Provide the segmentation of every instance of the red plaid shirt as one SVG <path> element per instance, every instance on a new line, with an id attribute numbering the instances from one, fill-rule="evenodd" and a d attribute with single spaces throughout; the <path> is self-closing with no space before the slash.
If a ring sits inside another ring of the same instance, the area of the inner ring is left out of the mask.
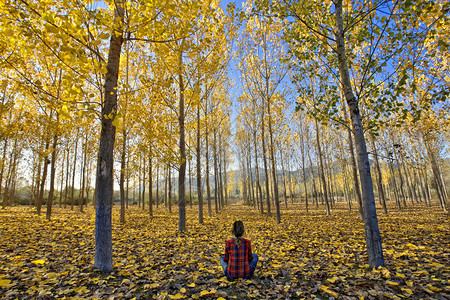
<path id="1" fill-rule="evenodd" d="M 250 240 L 242 238 L 242 245 L 238 248 L 234 243 L 234 239 L 227 240 L 225 250 L 224 261 L 228 263 L 227 271 L 228 275 L 234 278 L 243 278 L 249 275 L 250 271 L 250 267 L 249 264 L 253 259 Z"/>

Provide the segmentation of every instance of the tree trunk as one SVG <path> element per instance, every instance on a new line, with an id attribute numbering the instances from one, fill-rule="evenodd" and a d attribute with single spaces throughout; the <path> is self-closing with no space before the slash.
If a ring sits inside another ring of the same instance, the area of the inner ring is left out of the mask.
<path id="1" fill-rule="evenodd" d="M 160 182 L 159 177 L 160 165 L 158 161 L 157 160 L 156 167 L 156 207 L 158 210 L 159 206 L 159 201 L 160 203 L 159 194 L 159 184 L 160 186 L 159 180 Z"/>
<path id="2" fill-rule="evenodd" d="M 47 177 L 48 165 L 51 162 L 48 160 L 48 156 L 47 153 L 44 157 L 44 158 L 43 174 L 41 179 L 40 186 L 39 194 L 37 206 L 37 214 L 40 215 L 44 195 L 46 178 Z M 45 143 L 45 150 L 46 154 L 49 149 L 49 143 L 48 138 Z M 5 192 L 6 194 L 7 190 L 5 187 Z"/>
<path id="3" fill-rule="evenodd" d="M 444 212 L 447 212 L 446 203 L 447 205 L 446 197 L 446 193 L 444 187 L 440 170 L 437 160 L 434 153 L 429 144 L 425 139 L 425 143 L 428 157 L 430 161 L 433 175 L 434 182 L 436 187 L 436 193 L 438 197 L 439 203 L 441 207 Z"/>
<path id="4" fill-rule="evenodd" d="M 300 147 L 302 158 L 302 167 L 303 179 L 305 194 L 305 206 L 307 214 L 309 212 L 308 201 L 308 197 L 306 179 L 306 175 L 305 156 L 305 151 L 304 138 L 303 134 L 300 134 L 301 143 Z"/>
<path id="5" fill-rule="evenodd" d="M 142 208 L 144 211 L 145 207 L 145 200 L 146 182 L 145 184 L 146 176 L 146 158 L 147 157 L 143 156 L 142 174 L 142 198 L 141 196 L 142 202 Z"/>
<path id="6" fill-rule="evenodd" d="M 59 192 L 60 190 L 59 197 L 59 208 L 62 208 L 63 189 L 64 183 L 64 178 L 65 178 L 64 174 L 64 170 L 66 158 L 66 153 L 63 149 L 63 156 L 61 162 L 61 172 L 60 179 L 59 184 L 60 182 L 60 187 Z"/>
<path id="7" fill-rule="evenodd" d="M 123 129 L 122 132 L 122 144 L 121 161 L 120 178 L 119 182 L 120 194 L 120 223 L 123 224 L 125 223 L 125 185 L 124 187 L 125 181 L 126 159 L 126 144 L 127 134 L 125 129 Z"/>
<path id="8" fill-rule="evenodd" d="M 84 199 L 84 195 L 86 187 L 86 172 L 88 161 L 87 155 L 88 149 L 88 134 L 86 131 L 85 138 L 84 147 L 84 151 L 83 166 L 81 174 L 82 180 L 81 188 L 80 207 L 80 212 L 83 212 Z"/>
<path id="9" fill-rule="evenodd" d="M 316 119 L 315 121 L 316 133 L 316 139 L 318 154 L 319 158 L 320 172 L 320 176 L 323 188 L 323 194 L 325 202 L 326 208 L 326 214 L 327 216 L 331 215 L 329 201 L 327 187 L 326 179 L 325 178 L 323 162 L 319 133 L 318 123 Z"/>
<path id="10" fill-rule="evenodd" d="M 286 175 L 285 171 L 283 158 L 282 153 L 283 152 L 280 148 L 280 158 L 282 171 L 283 181 L 284 192 L 285 208 L 287 209 L 288 206 L 287 201 L 287 194 L 286 179 Z"/>
<path id="11" fill-rule="evenodd" d="M 385 195 L 384 193 L 382 179 L 382 175 L 380 167 L 379 162 L 376 145 L 374 140 L 372 137 L 371 141 L 372 141 L 373 154 L 374 152 L 375 168 L 378 175 L 377 180 L 378 194 L 380 198 L 384 213 L 388 214 L 386 203 Z"/>
<path id="12" fill-rule="evenodd" d="M 186 198 L 185 191 L 186 191 L 185 186 L 186 162 L 186 153 L 185 130 L 185 114 L 184 91 L 184 85 L 182 71 L 183 59 L 183 52 L 181 49 L 179 57 L 179 89 L 180 93 L 179 98 L 179 136 L 180 138 L 179 143 L 181 164 L 179 170 L 178 193 L 179 221 L 179 225 L 178 230 L 181 232 L 186 230 L 186 225 L 185 196 Z M 184 39 L 181 43 L 182 48 L 184 44 Z"/>
<path id="13" fill-rule="evenodd" d="M 148 186 L 149 192 L 149 216 L 152 217 L 153 215 L 153 180 L 152 171 L 153 173 L 152 164 L 152 150 L 150 147 L 149 166 L 149 176 L 148 174 L 149 182 L 149 188 Z"/>
<path id="14" fill-rule="evenodd" d="M 188 163 L 188 167 L 189 185 L 189 201 L 190 207 L 192 210 L 193 206 L 192 189 L 192 175 L 191 162 L 191 158 L 189 158 Z"/>
<path id="15" fill-rule="evenodd" d="M 3 149 L 2 159 L 0 162 L 1 163 L 0 168 L 0 198 L 2 195 L 2 187 L 4 170 L 6 159 L 7 141 L 8 141 L 7 138 L 4 138 L 4 142 Z M 5 203 L 3 201 L 3 207 L 5 207 Z"/>
<path id="16" fill-rule="evenodd" d="M 56 158 L 57 160 L 56 151 L 57 143 L 58 139 L 58 135 L 56 133 L 53 138 L 52 152 L 51 156 L 50 183 L 50 187 L 49 194 L 47 202 L 47 206 L 46 219 L 49 220 L 51 219 L 51 215 L 52 205 L 54 193 L 55 176 L 56 170 Z"/>
<path id="17" fill-rule="evenodd" d="M 201 132 L 200 130 L 201 126 L 200 117 L 200 102 L 197 106 L 197 131 L 196 160 L 197 184 L 197 193 L 199 210 L 198 215 L 198 220 L 200 224 L 203 224 L 203 198 L 201 182 L 201 141 L 200 136 Z"/>
<path id="18" fill-rule="evenodd" d="M 208 121 L 207 123 L 208 113 L 207 106 L 208 102 L 206 98 L 205 105 L 205 146 L 206 166 L 206 178 L 205 178 L 207 190 L 207 195 L 208 213 L 208 217 L 212 218 L 211 194 L 210 187 L 210 180 L 209 159 L 209 142 Z"/>
<path id="19" fill-rule="evenodd" d="M 265 198 L 266 196 L 266 202 L 267 206 L 268 216 L 271 216 L 271 205 L 270 200 L 269 181 L 269 177 L 267 159 L 266 151 L 265 138 L 264 113 L 261 118 L 261 124 L 262 132 L 261 136 L 262 144 L 262 151 L 264 168 L 265 182 L 265 187 L 266 193 Z"/>
<path id="20" fill-rule="evenodd" d="M 342 0 L 335 1 L 336 29 L 336 37 L 338 58 L 338 62 L 342 87 L 350 110 L 353 132 L 356 146 L 358 166 L 362 190 L 364 209 L 364 216 L 366 240 L 366 244 L 368 253 L 369 265 L 372 267 L 378 267 L 384 265 L 381 237 L 379 229 L 373 190 L 372 180 L 370 173 L 370 167 L 364 134 L 357 100 L 353 93 L 345 49 L 343 24 L 342 9 Z"/>
<path id="21" fill-rule="evenodd" d="M 115 137 L 115 127 L 112 123 L 117 112 L 117 85 L 119 70 L 121 50 L 123 41 L 122 30 L 124 16 L 123 3 L 121 0 L 115 0 L 114 22 L 113 31 L 111 35 L 106 70 L 104 89 L 104 102 L 102 107 L 101 120 L 101 130 L 97 166 L 96 216 L 95 221 L 95 258 L 94 267 L 103 272 L 111 272 L 113 267 L 112 260 L 112 223 L 113 182 L 114 157 L 113 153 Z"/>
<path id="22" fill-rule="evenodd" d="M 213 152 L 214 162 L 213 160 L 214 168 L 214 199 L 215 209 L 215 213 L 218 214 L 218 171 L 217 154 L 216 135 L 216 130 L 214 127 L 213 132 Z"/>
<path id="23" fill-rule="evenodd" d="M 261 214 L 265 213 L 264 212 L 263 201 L 262 193 L 262 190 L 259 179 L 259 175 L 258 158 L 256 131 L 256 129 L 253 133 L 254 150 L 255 164 L 256 188 L 257 192 L 256 195 L 258 199 L 257 198 L 257 202 L 259 199 Z M 258 194 L 259 192 L 259 196 L 258 198 Z"/>
<path id="24" fill-rule="evenodd" d="M 75 180 L 76 171 L 77 155 L 79 153 L 77 153 L 79 133 L 79 128 L 77 128 L 76 138 L 75 140 L 74 159 L 73 167 L 72 172 L 72 178 L 71 197 L 71 210 L 73 210 L 74 202 L 74 192 L 75 186 L 74 188 Z"/>
<path id="25" fill-rule="evenodd" d="M 353 139 L 352 134 L 350 128 L 349 128 L 347 132 L 348 136 L 348 145 L 350 156 L 351 162 L 351 166 L 353 178 L 354 188 L 356 195 L 358 206 L 359 215 L 362 221 L 364 218 L 363 204 L 361 192 L 358 175 L 356 159 L 355 157 L 354 150 Z M 343 107 L 345 118 L 347 118 L 347 110 L 345 106 Z"/>

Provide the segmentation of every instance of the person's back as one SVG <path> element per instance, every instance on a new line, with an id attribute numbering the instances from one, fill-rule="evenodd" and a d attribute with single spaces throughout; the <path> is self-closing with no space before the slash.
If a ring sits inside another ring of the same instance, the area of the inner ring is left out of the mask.
<path id="1" fill-rule="evenodd" d="M 232 233 L 237 237 L 226 241 L 225 252 L 224 257 L 221 257 L 220 261 L 225 274 L 228 280 L 233 280 L 239 278 L 251 278 L 255 270 L 258 259 L 257 255 L 252 252 L 250 240 L 241 237 L 244 235 L 244 226 L 242 221 L 236 221 L 233 225 Z"/>

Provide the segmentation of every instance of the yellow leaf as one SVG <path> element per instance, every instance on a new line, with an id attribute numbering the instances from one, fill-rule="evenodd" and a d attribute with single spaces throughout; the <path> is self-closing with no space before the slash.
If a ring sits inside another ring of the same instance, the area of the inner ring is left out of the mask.
<path id="1" fill-rule="evenodd" d="M 329 278 L 327 279 L 329 282 L 334 284 L 336 281 L 337 280 L 339 280 L 339 277 L 335 276 L 331 277 L 333 278 Z"/>
<path id="2" fill-rule="evenodd" d="M 196 284 L 194 283 L 190 283 L 192 284 L 188 284 L 187 286 L 192 288 L 196 286 Z"/>
<path id="3" fill-rule="evenodd" d="M 150 288 L 154 289 L 158 287 L 159 287 L 159 283 L 154 283 L 150 285 Z"/>
<path id="4" fill-rule="evenodd" d="M 217 298 L 217 300 L 226 300 L 226 299 L 222 297 L 218 297 L 220 298 Z"/>
<path id="5" fill-rule="evenodd" d="M 82 287 L 77 287 L 73 289 L 76 293 L 80 294 L 84 294 L 89 292 L 91 291 L 84 286 L 80 286 Z"/>
<path id="6" fill-rule="evenodd" d="M 387 280 L 389 281 L 386 281 L 386 283 L 392 286 L 396 286 L 400 285 L 396 282 L 392 281 Z"/>
<path id="7" fill-rule="evenodd" d="M 215 294 L 216 292 L 216 290 L 215 289 L 211 289 L 211 291 L 205 290 L 201 291 L 200 293 L 200 297 L 208 295 Z"/>
<path id="8" fill-rule="evenodd" d="M 10 284 L 11 280 L 6 279 L 2 279 L 1 281 L 0 279 L 0 287 L 5 287 Z"/>
<path id="9" fill-rule="evenodd" d="M 408 288 L 401 288 L 401 290 L 406 292 L 407 293 L 411 295 L 413 294 L 412 290 Z"/>
<path id="10" fill-rule="evenodd" d="M 413 287 L 413 281 L 407 281 L 406 283 L 408 287 Z"/>
<path id="11" fill-rule="evenodd" d="M 396 277 L 399 277 L 404 279 L 405 277 L 405 275 L 397 272 L 396 275 Z"/>
<path id="12" fill-rule="evenodd" d="M 37 265 L 46 263 L 45 262 L 45 260 L 36 260 L 34 261 L 31 262 Z"/>
<path id="13" fill-rule="evenodd" d="M 321 290 L 330 295 L 336 298 L 340 295 L 339 294 L 331 290 L 328 290 L 330 289 L 326 286 L 322 285 L 320 288 Z"/>
<path id="14" fill-rule="evenodd" d="M 186 293 L 186 289 L 185 288 L 181 288 L 180 291 L 180 292 L 185 293 Z"/>
<path id="15" fill-rule="evenodd" d="M 428 287 L 434 292 L 439 292 L 442 290 L 440 288 L 430 285 L 432 284 L 427 284 L 427 288 Z"/>
<path id="16" fill-rule="evenodd" d="M 168 295 L 170 299 L 182 299 L 186 297 L 184 296 L 179 293 L 175 294 L 177 295 Z"/>

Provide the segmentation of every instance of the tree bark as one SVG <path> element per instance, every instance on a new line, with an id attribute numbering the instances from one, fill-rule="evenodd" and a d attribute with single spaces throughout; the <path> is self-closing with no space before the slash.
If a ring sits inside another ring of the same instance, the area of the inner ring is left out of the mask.
<path id="1" fill-rule="evenodd" d="M 258 157 L 256 131 L 255 129 L 253 132 L 253 135 L 254 151 L 255 163 L 255 172 L 256 182 L 256 186 L 257 194 L 256 192 L 257 200 L 258 202 L 259 200 L 261 213 L 262 214 L 264 213 L 263 200 L 262 193 L 262 189 L 260 183 L 259 176 Z M 258 194 L 259 192 L 259 196 L 258 198 Z"/>
<path id="2" fill-rule="evenodd" d="M 185 207 L 186 203 L 185 187 L 186 165 L 186 152 L 185 129 L 185 117 L 184 88 L 183 76 L 182 72 L 183 58 L 183 50 L 181 49 L 179 57 L 179 93 L 180 91 L 179 100 L 179 136 L 180 138 L 179 143 L 181 164 L 179 170 L 178 193 L 179 221 L 179 225 L 178 230 L 181 232 L 186 230 L 186 214 Z M 182 48 L 184 44 L 184 39 L 181 43 Z"/>
<path id="3" fill-rule="evenodd" d="M 372 137 L 371 141 L 372 141 L 373 154 L 374 152 L 375 168 L 378 175 L 377 180 L 378 194 L 380 198 L 384 213 L 388 214 L 386 203 L 385 195 L 384 193 L 382 179 L 382 175 L 379 163 L 378 155 L 376 145 L 374 140 Z"/>
<path id="4" fill-rule="evenodd" d="M 362 123 L 357 100 L 353 93 L 345 49 L 343 24 L 342 9 L 342 0 L 337 0 L 335 3 L 336 29 L 336 38 L 339 70 L 342 87 L 350 112 L 354 137 L 356 146 L 358 166 L 362 190 L 364 209 L 364 216 L 366 240 L 366 244 L 368 253 L 369 265 L 373 267 L 383 266 L 384 264 L 381 237 L 379 229 L 373 190 L 372 180 L 370 173 L 370 167 Z"/>
<path id="5" fill-rule="evenodd" d="M 201 126 L 200 117 L 200 102 L 197 106 L 197 131 L 196 160 L 197 184 L 197 193 L 199 210 L 198 215 L 198 220 L 200 224 L 203 224 L 203 198 L 201 182 L 201 141 L 200 137 L 201 129 L 200 131 Z"/>
<path id="6" fill-rule="evenodd" d="M 269 181 L 269 177 L 267 159 L 266 151 L 265 138 L 264 113 L 263 115 L 262 113 L 261 120 L 261 125 L 262 131 L 261 135 L 262 145 L 262 152 L 263 158 L 264 172 L 265 178 L 266 200 L 268 215 L 269 216 L 271 216 L 271 205 L 270 200 Z"/>
<path id="7" fill-rule="evenodd" d="M 123 22 L 124 18 L 123 1 L 117 0 L 115 2 L 114 20 L 113 31 L 111 35 L 106 70 L 104 89 L 104 102 L 102 106 L 101 123 L 101 130 L 97 166 L 96 216 L 95 221 L 95 258 L 94 267 L 103 272 L 111 272 L 113 267 L 112 260 L 112 223 L 113 182 L 114 156 L 113 154 L 116 128 L 112 123 L 117 113 L 117 84 L 119 73 L 120 58 L 123 40 Z"/>
<path id="8" fill-rule="evenodd" d="M 148 174 L 149 180 L 149 188 L 148 186 L 149 192 L 149 216 L 152 217 L 153 215 L 153 178 L 152 171 L 153 173 L 152 164 L 152 151 L 151 146 L 149 152 L 150 152 L 149 159 L 149 176 Z"/>
<path id="9" fill-rule="evenodd" d="M 49 162 L 47 153 L 44 157 L 43 175 L 41 179 L 39 193 L 37 205 L 37 214 L 40 215 L 45 189 L 45 185 L 48 169 Z M 48 138 L 45 143 L 45 151 L 46 153 L 49 149 L 49 143 Z M 3 193 L 7 193 L 7 188 L 5 188 L 5 192 Z"/>
<path id="10" fill-rule="evenodd" d="M 323 192 L 326 208 L 326 214 L 327 216 L 331 215 L 329 202 L 327 185 L 324 172 L 323 160 L 322 156 L 321 145 L 320 141 L 318 123 L 316 119 L 315 118 L 316 135 L 316 139 L 318 154 L 319 158 L 320 172 L 320 176 L 323 188 Z"/>
<path id="11" fill-rule="evenodd" d="M 125 179 L 126 157 L 126 144 L 127 134 L 125 129 L 123 129 L 122 134 L 122 139 L 123 137 L 122 144 L 121 161 L 120 178 L 119 182 L 120 194 L 120 223 L 123 224 L 125 223 L 125 185 L 124 187 Z"/>
<path id="12" fill-rule="evenodd" d="M 51 157 L 50 178 L 50 187 L 49 194 L 47 202 L 47 206 L 46 219 L 49 220 L 51 219 L 52 204 L 54 195 L 55 173 L 56 173 L 56 161 L 57 157 L 56 155 L 57 151 L 56 150 L 58 138 L 58 134 L 55 134 L 53 138 L 52 151 Z"/>

